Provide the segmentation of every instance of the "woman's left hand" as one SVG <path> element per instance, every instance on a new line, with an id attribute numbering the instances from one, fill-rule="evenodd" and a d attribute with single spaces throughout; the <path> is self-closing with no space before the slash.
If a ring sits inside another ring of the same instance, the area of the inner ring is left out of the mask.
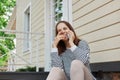
<path id="1" fill-rule="evenodd" d="M 70 29 L 69 31 L 67 31 L 68 36 L 69 34 L 69 42 L 72 46 L 74 43 L 75 35 L 74 34 Z"/>

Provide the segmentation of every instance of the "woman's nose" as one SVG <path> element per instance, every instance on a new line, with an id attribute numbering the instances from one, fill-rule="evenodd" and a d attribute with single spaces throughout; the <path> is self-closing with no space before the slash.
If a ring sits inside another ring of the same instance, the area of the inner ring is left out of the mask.
<path id="1" fill-rule="evenodd" d="M 66 32 L 64 31 L 66 30 L 61 30 L 62 33 Z"/>
<path id="2" fill-rule="evenodd" d="M 62 34 L 65 34 L 65 31 L 63 30 L 62 29 L 60 33 Z"/>

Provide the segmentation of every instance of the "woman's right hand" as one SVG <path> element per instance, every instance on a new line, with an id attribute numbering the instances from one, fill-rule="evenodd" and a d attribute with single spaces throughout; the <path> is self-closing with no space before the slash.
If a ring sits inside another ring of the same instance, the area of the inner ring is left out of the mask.
<path id="1" fill-rule="evenodd" d="M 64 39 L 66 37 L 60 33 L 58 33 L 58 34 L 54 39 L 53 45 L 52 46 L 53 48 L 57 48 L 57 46 L 60 40 Z"/>

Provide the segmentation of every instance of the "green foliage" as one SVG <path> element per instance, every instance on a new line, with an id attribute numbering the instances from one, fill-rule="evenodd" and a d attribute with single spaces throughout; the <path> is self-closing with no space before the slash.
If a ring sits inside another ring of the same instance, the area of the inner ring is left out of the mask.
<path id="1" fill-rule="evenodd" d="M 8 20 L 7 20 L 3 17 L 1 15 L 0 20 L 0 29 L 3 29 L 7 24 Z"/>
<path id="2" fill-rule="evenodd" d="M 7 53 L 11 50 L 13 50 L 15 47 L 13 40 L 15 37 L 15 35 L 11 34 L 5 34 L 5 32 L 0 31 L 0 37 L 9 37 L 13 37 L 11 38 L 4 38 L 2 39 L 0 38 L 0 67 L 1 66 L 5 64 L 6 64 L 8 57 Z M 13 9 L 14 5 L 15 7 L 16 0 L 0 0 L 0 29 L 4 29 L 7 25 L 9 18 L 10 20 L 11 13 Z M 6 53 L 6 56 L 1 57 L 3 55 L 5 55 Z"/>
<path id="3" fill-rule="evenodd" d="M 11 13 L 14 6 L 15 6 L 15 2 L 17 1 L 13 0 L 0 0 L 0 29 L 4 29 L 2 28 L 6 27 L 8 20 L 10 17 L 10 13 Z"/>
<path id="4" fill-rule="evenodd" d="M 3 55 L 7 53 L 8 51 L 8 50 L 4 45 L 0 44 L 0 55 Z"/>
<path id="5" fill-rule="evenodd" d="M 54 0 L 56 4 L 54 5 L 55 9 L 54 8 L 55 12 L 54 10 L 56 17 L 55 15 L 55 20 L 58 21 L 60 21 L 62 19 L 63 13 L 63 9 L 62 11 L 63 7 L 63 2 L 62 4 L 63 0 Z"/>
<path id="6" fill-rule="evenodd" d="M 4 56 L 0 59 L 0 66 L 6 65 L 8 60 L 8 55 Z"/>

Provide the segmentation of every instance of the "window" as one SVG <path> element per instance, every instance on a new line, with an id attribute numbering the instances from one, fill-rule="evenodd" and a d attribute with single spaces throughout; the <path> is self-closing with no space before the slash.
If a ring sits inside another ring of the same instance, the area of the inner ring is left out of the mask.
<path id="1" fill-rule="evenodd" d="M 52 35 L 53 39 L 55 35 L 55 24 L 59 21 L 63 20 L 67 21 L 71 23 L 72 19 L 71 21 L 72 17 L 72 13 L 71 8 L 72 10 L 72 5 L 71 0 L 52 0 L 51 7 L 51 13 L 52 17 L 51 15 L 52 25 L 53 26 L 52 29 L 53 30 L 52 33 L 53 31 Z"/>
<path id="2" fill-rule="evenodd" d="M 30 33 L 29 35 L 30 31 L 30 6 L 28 7 L 27 8 L 24 12 L 24 50 L 23 48 L 24 52 L 30 50 Z"/>
<path id="3" fill-rule="evenodd" d="M 53 16 L 55 20 L 55 22 L 57 22 L 63 19 L 63 0 L 54 0 L 54 4 L 53 2 L 54 6 L 53 4 L 54 10 L 54 15 Z"/>

